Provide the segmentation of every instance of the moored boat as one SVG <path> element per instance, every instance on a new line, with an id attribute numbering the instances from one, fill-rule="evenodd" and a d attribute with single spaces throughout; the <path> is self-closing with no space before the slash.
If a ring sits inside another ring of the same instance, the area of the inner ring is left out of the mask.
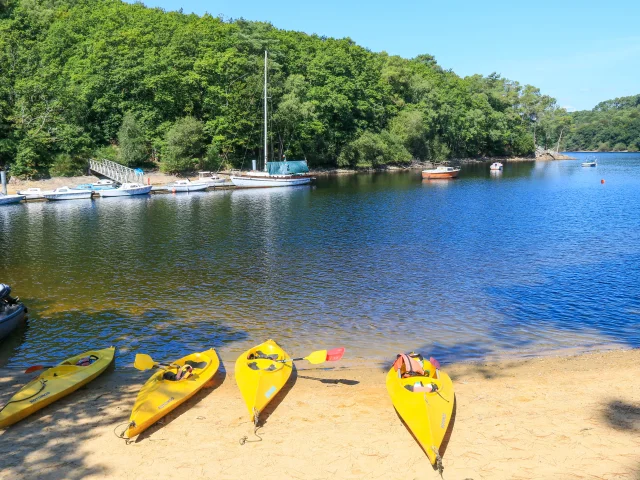
<path id="1" fill-rule="evenodd" d="M 231 176 L 230 180 L 236 187 L 247 188 L 281 187 L 302 185 L 309 184 L 313 178 L 309 173 L 307 162 L 305 160 L 297 161 L 268 162 L 268 119 L 267 104 L 268 100 L 267 91 L 268 56 L 265 50 L 264 63 L 264 87 L 263 91 L 264 97 L 263 111 L 264 145 L 264 171 L 252 170 L 249 172 Z"/>
<path id="2" fill-rule="evenodd" d="M 207 183 L 192 182 L 187 179 L 183 180 L 178 180 L 172 183 L 168 184 L 166 188 L 171 192 L 190 192 L 201 191 L 205 190 L 209 187 Z"/>
<path id="3" fill-rule="evenodd" d="M 490 170 L 496 171 L 503 170 L 503 164 L 499 162 L 495 162 L 490 165 Z"/>
<path id="4" fill-rule="evenodd" d="M 459 167 L 443 166 L 438 166 L 433 169 L 427 169 L 422 171 L 422 179 L 452 179 L 458 177 L 461 169 Z"/>
<path id="5" fill-rule="evenodd" d="M 19 191 L 18 192 L 19 195 L 24 195 L 26 200 L 43 199 L 43 193 L 41 189 L 39 188 L 32 187 L 25 190 Z"/>
<path id="6" fill-rule="evenodd" d="M 111 180 L 102 179 L 97 182 L 93 183 L 88 183 L 78 185 L 70 188 L 73 190 L 90 190 L 95 192 L 105 190 L 111 190 L 116 188 L 116 183 Z"/>
<path id="7" fill-rule="evenodd" d="M 286 383 L 292 372 L 293 367 L 290 356 L 272 339 L 267 341 L 242 353 L 238 358 L 235 365 L 235 377 L 250 416 L 256 426 L 259 422 L 260 414 L 267 405 L 277 394 Z"/>
<path id="8" fill-rule="evenodd" d="M 25 198 L 25 196 L 20 194 L 16 195 L 7 195 L 0 193 L 0 205 L 12 204 L 22 202 Z"/>
<path id="9" fill-rule="evenodd" d="M 263 175 L 264 172 L 252 171 L 245 174 L 231 176 L 232 183 L 237 187 L 244 188 L 277 187 L 293 186 L 310 184 L 312 177 L 300 175 L 284 175 L 280 176 L 276 175 Z M 270 164 L 275 162 L 267 162 Z"/>
<path id="10" fill-rule="evenodd" d="M 107 189 L 99 190 L 98 192 L 101 197 L 117 197 L 124 196 L 143 195 L 147 194 L 151 191 L 152 187 L 151 185 L 145 185 L 138 183 L 123 183 L 120 187 L 111 189 Z"/>
<path id="11" fill-rule="evenodd" d="M 130 417 L 130 422 L 124 434 L 127 438 L 131 438 L 141 433 L 195 394 L 211 380 L 219 368 L 219 359 L 214 348 L 203 352 L 190 354 L 167 365 L 157 364 L 158 371 L 151 376 L 143 386 L 138 395 Z"/>
<path id="12" fill-rule="evenodd" d="M 19 325 L 23 323 L 28 309 L 21 303 L 17 297 L 15 298 L 10 295 L 11 289 L 9 285 L 3 284 L 0 283 L 0 340 L 6 337 L 16 329 Z"/>
<path id="13" fill-rule="evenodd" d="M 43 196 L 48 200 L 55 201 L 61 200 L 84 199 L 90 199 L 92 196 L 92 191 L 88 190 L 72 189 L 66 186 L 55 189 L 56 190 L 43 192 Z"/>
<path id="14" fill-rule="evenodd" d="M 453 383 L 447 374 L 439 370 L 440 365 L 433 357 L 429 360 L 424 359 L 420 354 L 400 354 L 389 371 L 386 378 L 386 386 L 394 407 L 404 422 L 427 455 L 432 464 L 442 468 L 442 463 L 440 448 L 448 428 L 455 402 Z"/>
<path id="15" fill-rule="evenodd" d="M 199 177 L 196 183 L 204 183 L 208 185 L 208 187 L 212 187 L 219 186 L 223 185 L 225 183 L 225 179 L 216 175 L 209 171 L 201 171 L 197 173 Z"/>
<path id="16" fill-rule="evenodd" d="M 581 166 L 584 167 L 595 167 L 597 166 L 597 162 L 596 160 L 592 160 L 594 161 L 586 162 L 581 163 Z"/>
<path id="17" fill-rule="evenodd" d="M 88 383 L 106 370 L 109 365 L 113 362 L 115 354 L 115 346 L 105 349 L 88 351 L 72 357 L 53 367 L 47 369 L 40 375 L 28 383 L 18 391 L 0 411 L 0 428 L 6 427 L 26 417 L 59 399 L 73 392 Z"/>

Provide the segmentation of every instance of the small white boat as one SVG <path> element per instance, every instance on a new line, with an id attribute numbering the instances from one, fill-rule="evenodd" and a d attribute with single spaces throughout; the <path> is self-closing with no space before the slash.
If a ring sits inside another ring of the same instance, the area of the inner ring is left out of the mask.
<path id="1" fill-rule="evenodd" d="M 595 161 L 587 162 L 585 162 L 581 163 L 581 166 L 584 167 L 596 167 L 597 165 L 597 161 L 593 160 Z"/>
<path id="2" fill-rule="evenodd" d="M 90 199 L 92 195 L 92 190 L 86 190 L 72 189 L 66 186 L 55 189 L 56 190 L 43 192 L 43 196 L 48 200 L 61 200 L 84 199 Z"/>
<path id="3" fill-rule="evenodd" d="M 112 189 L 107 189 L 99 190 L 98 192 L 101 197 L 117 197 L 124 196 L 143 195 L 147 194 L 151 191 L 152 187 L 151 185 L 145 185 L 138 183 L 123 183 L 120 187 Z"/>
<path id="4" fill-rule="evenodd" d="M 93 183 L 81 184 L 70 188 L 74 190 L 88 190 L 95 191 L 115 189 L 117 184 L 114 181 L 106 179 L 102 179 L 97 182 Z"/>
<path id="5" fill-rule="evenodd" d="M 0 193 L 0 205 L 11 204 L 18 203 L 25 199 L 25 195 L 7 195 Z"/>
<path id="6" fill-rule="evenodd" d="M 39 188 L 29 188 L 18 192 L 19 195 L 24 195 L 27 201 L 28 200 L 39 199 L 43 199 L 43 193 L 41 189 Z"/>
<path id="7" fill-rule="evenodd" d="M 210 186 L 206 183 L 191 182 L 187 179 L 183 180 L 179 180 L 167 185 L 167 190 L 174 193 L 177 192 L 190 192 L 201 191 L 205 190 Z"/>
<path id="8" fill-rule="evenodd" d="M 92 184 L 95 187 L 101 187 L 108 186 L 115 187 L 115 182 L 111 180 L 106 179 L 102 179 Z"/>
<path id="9" fill-rule="evenodd" d="M 503 164 L 499 162 L 495 162 L 491 164 L 490 169 L 491 170 L 497 171 L 499 170 L 503 170 Z"/>
<path id="10" fill-rule="evenodd" d="M 209 187 L 220 186 L 225 183 L 225 179 L 216 175 L 209 171 L 202 171 L 197 173 L 199 177 L 196 183 L 206 183 Z"/>

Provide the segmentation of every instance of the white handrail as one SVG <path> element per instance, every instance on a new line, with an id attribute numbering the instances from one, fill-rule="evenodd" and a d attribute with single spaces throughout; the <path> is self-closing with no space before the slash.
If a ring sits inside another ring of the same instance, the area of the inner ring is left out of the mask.
<path id="1" fill-rule="evenodd" d="M 128 183 L 137 183 L 144 184 L 144 180 L 143 175 L 130 168 L 109 160 L 104 159 L 102 160 L 89 159 L 89 169 L 121 184 Z"/>

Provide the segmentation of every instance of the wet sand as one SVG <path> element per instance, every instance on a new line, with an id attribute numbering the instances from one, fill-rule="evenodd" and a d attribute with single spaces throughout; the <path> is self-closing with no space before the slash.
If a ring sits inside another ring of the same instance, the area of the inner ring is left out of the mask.
<path id="1" fill-rule="evenodd" d="M 206 389 L 128 445 L 113 434 L 124 428 L 136 395 L 148 374 L 130 368 L 107 372 L 86 387 L 0 433 L 0 478 L 77 479 L 107 478 L 122 479 L 222 479 L 251 478 L 314 479 L 332 478 L 433 479 L 440 478 L 394 411 L 384 385 L 386 367 L 377 364 L 371 368 L 311 368 L 302 362 L 297 372 L 268 409 L 260 441 L 254 435 L 232 373 L 219 372 L 213 387 Z M 452 377 L 456 391 L 456 415 L 449 442 L 444 452 L 444 479 L 613 479 L 640 480 L 640 350 L 620 350 L 571 356 L 442 366 Z M 0 368 L 0 403 L 4 403 L 31 375 Z M 249 442 L 240 446 L 239 439 L 247 434 Z"/>

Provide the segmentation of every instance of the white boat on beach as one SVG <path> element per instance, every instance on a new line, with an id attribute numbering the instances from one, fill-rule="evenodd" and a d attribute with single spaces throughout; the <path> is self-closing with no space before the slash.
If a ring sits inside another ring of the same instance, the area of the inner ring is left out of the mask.
<path id="1" fill-rule="evenodd" d="M 496 171 L 503 170 L 503 164 L 499 162 L 495 162 L 491 164 L 490 169 Z"/>
<path id="2" fill-rule="evenodd" d="M 312 181 L 306 161 L 296 161 L 268 162 L 268 114 L 267 110 L 268 100 L 267 92 L 268 54 L 265 50 L 264 65 L 264 120 L 263 124 L 264 128 L 264 171 L 252 170 L 249 172 L 231 176 L 230 180 L 236 187 L 247 188 L 281 187 L 303 185 L 308 184 Z"/>
<path id="3" fill-rule="evenodd" d="M 196 183 L 206 183 L 210 187 L 221 186 L 225 183 L 225 179 L 216 175 L 209 171 L 202 171 L 197 173 L 199 177 Z"/>
<path id="4" fill-rule="evenodd" d="M 92 190 L 86 190 L 72 189 L 67 186 L 63 186 L 52 191 L 43 192 L 43 196 L 48 200 L 55 201 L 61 200 L 84 199 L 90 199 L 92 196 Z"/>
<path id="5" fill-rule="evenodd" d="M 18 203 L 25 199 L 25 195 L 7 195 L 0 193 L 0 205 L 2 205 Z"/>
<path id="6" fill-rule="evenodd" d="M 118 197 L 125 196 L 142 195 L 149 194 L 152 188 L 152 185 L 145 185 L 138 183 L 123 183 L 120 187 L 112 189 L 106 189 L 97 191 L 101 197 Z"/>
<path id="7" fill-rule="evenodd" d="M 174 193 L 177 192 L 188 192 L 203 191 L 205 190 L 210 186 L 206 183 L 191 182 L 188 178 L 184 180 L 178 180 L 172 183 L 167 185 L 167 190 Z"/>
<path id="8" fill-rule="evenodd" d="M 43 199 L 43 192 L 40 188 L 36 188 L 32 187 L 25 190 L 19 191 L 18 192 L 19 195 L 24 195 L 26 200 Z"/>

